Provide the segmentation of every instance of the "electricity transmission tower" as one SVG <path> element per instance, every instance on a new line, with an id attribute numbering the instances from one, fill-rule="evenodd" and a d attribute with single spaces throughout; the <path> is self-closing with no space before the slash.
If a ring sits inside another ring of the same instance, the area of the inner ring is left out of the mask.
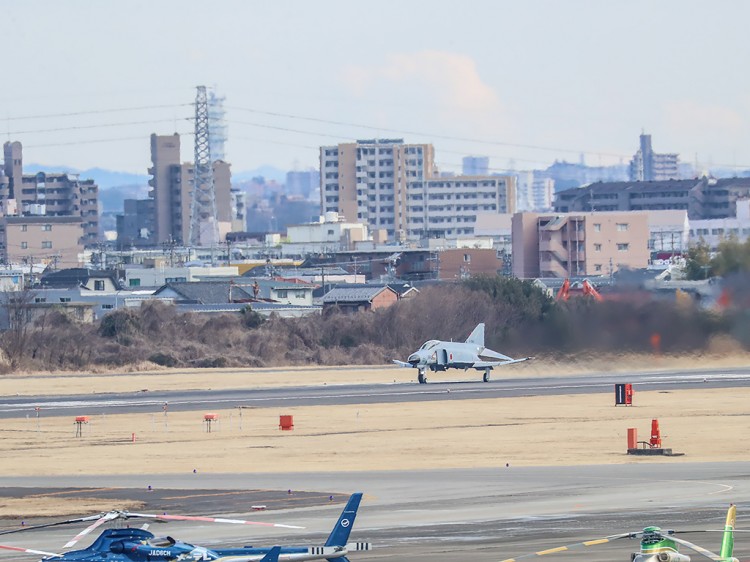
<path id="1" fill-rule="evenodd" d="M 189 240 L 192 246 L 213 246 L 219 242 L 219 232 L 217 219 L 216 200 L 210 144 L 208 100 L 205 86 L 198 86 L 195 104 L 195 137 L 194 160 L 194 173 L 190 220 Z"/>

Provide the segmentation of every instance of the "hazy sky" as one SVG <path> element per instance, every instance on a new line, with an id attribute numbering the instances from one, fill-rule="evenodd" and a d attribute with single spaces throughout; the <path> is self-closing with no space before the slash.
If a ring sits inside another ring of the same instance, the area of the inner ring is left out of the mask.
<path id="1" fill-rule="evenodd" d="M 85 168 L 95 166 L 144 174 L 149 164 L 149 133 L 191 133 L 195 85 L 215 86 L 226 99 L 229 134 L 227 157 L 236 172 L 269 164 L 285 169 L 317 166 L 318 146 L 361 138 L 402 137 L 408 142 L 432 142 L 443 169 L 459 169 L 463 154 L 489 155 L 493 169 L 544 167 L 556 159 L 579 160 L 582 151 L 590 165 L 627 161 L 636 149 L 641 128 L 652 135 L 656 152 L 679 152 L 683 161 L 750 167 L 750 75 L 748 71 L 750 3 L 743 0 L 514 0 L 410 0 L 366 2 L 348 0 L 252 1 L 247 0 L 23 1 L 0 0 L 0 20 L 3 43 L 0 130 L 4 138 L 23 141 L 25 162 Z M 182 157 L 192 160 L 192 136 L 184 136 Z"/>

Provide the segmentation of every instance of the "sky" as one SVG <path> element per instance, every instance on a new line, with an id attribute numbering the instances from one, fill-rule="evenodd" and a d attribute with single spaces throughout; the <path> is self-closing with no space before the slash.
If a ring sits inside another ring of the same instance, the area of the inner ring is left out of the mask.
<path id="1" fill-rule="evenodd" d="M 750 56 L 750 2 L 726 0 L 411 0 L 364 2 L 345 0 L 149 0 L 113 1 L 0 0 L 0 24 L 4 43 L 0 95 L 0 135 L 24 143 L 24 162 L 84 169 L 94 167 L 145 174 L 150 164 L 149 134 L 182 133 L 182 159 L 192 160 L 193 105 L 197 85 L 206 85 L 224 97 L 228 129 L 227 158 L 235 172 L 271 165 L 285 170 L 318 167 L 319 146 L 368 138 L 403 138 L 406 142 L 434 144 L 440 169 L 458 171 L 464 155 L 487 155 L 493 170 L 541 168 L 559 159 L 596 165 L 626 163 L 637 149 L 639 133 L 651 133 L 655 152 L 680 152 L 682 162 L 750 169 L 750 75 L 745 66 Z"/>

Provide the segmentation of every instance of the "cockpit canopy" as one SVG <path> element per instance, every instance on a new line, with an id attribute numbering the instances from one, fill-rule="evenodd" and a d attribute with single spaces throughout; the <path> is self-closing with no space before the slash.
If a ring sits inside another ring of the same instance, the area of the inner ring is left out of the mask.
<path id="1" fill-rule="evenodd" d="M 426 342 L 420 347 L 420 351 L 422 350 L 431 349 L 436 346 L 440 343 L 438 340 L 430 340 Z"/>

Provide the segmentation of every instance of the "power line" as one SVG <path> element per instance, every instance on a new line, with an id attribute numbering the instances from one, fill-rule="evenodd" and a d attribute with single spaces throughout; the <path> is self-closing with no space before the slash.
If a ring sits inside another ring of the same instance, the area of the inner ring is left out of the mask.
<path id="1" fill-rule="evenodd" d="M 296 129 L 291 128 L 258 123 L 228 120 L 228 124 L 243 125 L 250 126 L 286 132 L 290 132 L 315 136 L 341 139 L 343 135 L 336 135 L 311 131 Z"/>
<path id="2" fill-rule="evenodd" d="M 89 115 L 109 113 L 158 109 L 163 109 L 190 106 L 194 104 L 183 103 L 185 104 L 176 104 L 160 105 L 133 107 L 83 111 L 51 114 L 32 115 L 9 117 L 4 118 L 5 121 L 30 120 L 35 119 L 66 117 Z"/>
<path id="3" fill-rule="evenodd" d="M 113 123 L 104 123 L 89 125 L 79 125 L 46 129 L 41 129 L 21 131 L 8 131 L 4 134 L 10 135 L 29 134 L 57 132 L 100 128 L 139 125 L 148 125 L 156 123 L 173 122 L 176 120 L 172 118 L 170 119 L 162 119 L 142 121 L 133 121 Z M 191 120 L 187 118 L 183 118 L 179 120 Z"/>
<path id="4" fill-rule="evenodd" d="M 144 135 L 139 136 L 110 138 L 76 141 L 72 141 L 56 143 L 39 144 L 25 145 L 24 148 L 40 148 L 64 146 L 112 142 L 116 142 L 136 140 L 144 141 Z M 188 136 L 195 133 L 190 132 L 177 132 L 181 136 Z"/>
<path id="5" fill-rule="evenodd" d="M 630 155 L 610 153 L 588 150 L 578 150 L 556 147 L 515 143 L 503 141 L 490 141 L 442 134 L 420 132 L 402 129 L 398 129 L 347 122 L 276 112 L 229 106 L 230 109 L 264 115 L 309 121 L 342 126 L 354 127 L 371 130 L 428 137 L 480 144 L 502 146 L 556 152 L 564 152 L 578 154 L 587 154 L 617 157 L 630 157 Z"/>
<path id="6" fill-rule="evenodd" d="M 325 137 L 341 139 L 342 135 L 335 135 L 306 130 L 297 129 L 264 124 L 259 123 L 229 120 L 228 123 L 235 125 L 243 125 L 294 133 L 303 134 L 320 137 Z M 536 164 L 544 164 L 539 159 L 527 159 L 508 156 L 488 155 L 490 157 L 497 159 L 511 159 L 528 162 Z M 446 150 L 441 148 L 439 152 L 460 155 L 465 155 L 465 152 Z M 314 147 L 305 145 L 290 144 L 290 146 L 296 146 L 304 148 L 311 148 L 319 151 L 320 146 Z M 260 139 L 244 139 L 247 140 L 257 140 L 260 142 L 275 142 L 273 141 L 264 141 Z M 508 170 L 508 168 L 490 168 L 494 170 Z M 233 137 L 237 139 L 242 137 Z M 277 143 L 280 144 L 288 144 L 286 143 Z"/>
<path id="7" fill-rule="evenodd" d="M 275 141 L 266 139 L 262 139 L 239 136 L 233 136 L 232 139 L 242 140 L 252 142 L 267 143 L 294 147 L 315 150 L 319 152 L 320 146 L 305 145 L 280 141 Z"/>
<path id="8" fill-rule="evenodd" d="M 601 152 L 593 150 L 582 150 L 531 144 L 513 143 L 505 141 L 494 141 L 472 138 L 391 128 L 278 112 L 231 106 L 229 109 L 262 115 L 307 121 L 339 126 L 352 127 L 374 131 L 416 136 L 494 146 L 504 146 L 514 148 L 576 154 L 584 154 L 625 158 L 631 158 L 629 154 Z M 5 117 L 5 122 L 38 119 L 72 117 L 122 112 L 193 107 L 193 103 L 183 103 L 113 108 L 107 109 Z M 96 128 L 140 125 L 188 120 L 193 118 L 173 118 L 163 119 L 87 125 L 18 131 L 5 131 L 6 135 L 32 134 L 92 129 Z M 250 126 L 285 132 L 311 135 L 336 139 L 351 138 L 346 135 L 338 135 L 266 124 L 240 121 L 229 121 L 233 124 Z M 114 142 L 139 139 L 143 137 L 122 137 L 109 139 L 98 139 L 29 145 L 30 148 L 50 147 L 103 142 Z M 232 137 L 239 140 L 283 145 L 316 150 L 320 148 L 311 146 L 264 139 L 253 139 L 242 137 Z M 736 164 L 714 163 L 713 167 L 722 167 L 734 169 L 749 169 L 750 164 Z M 542 164 L 540 160 L 512 157 L 514 160 Z M 441 149 L 442 153 L 465 154 L 461 152 Z M 493 158 L 512 158 L 489 154 Z M 492 168 L 496 170 L 508 170 L 504 168 Z M 188 135 L 194 133 L 188 132 L 180 135 Z"/>

